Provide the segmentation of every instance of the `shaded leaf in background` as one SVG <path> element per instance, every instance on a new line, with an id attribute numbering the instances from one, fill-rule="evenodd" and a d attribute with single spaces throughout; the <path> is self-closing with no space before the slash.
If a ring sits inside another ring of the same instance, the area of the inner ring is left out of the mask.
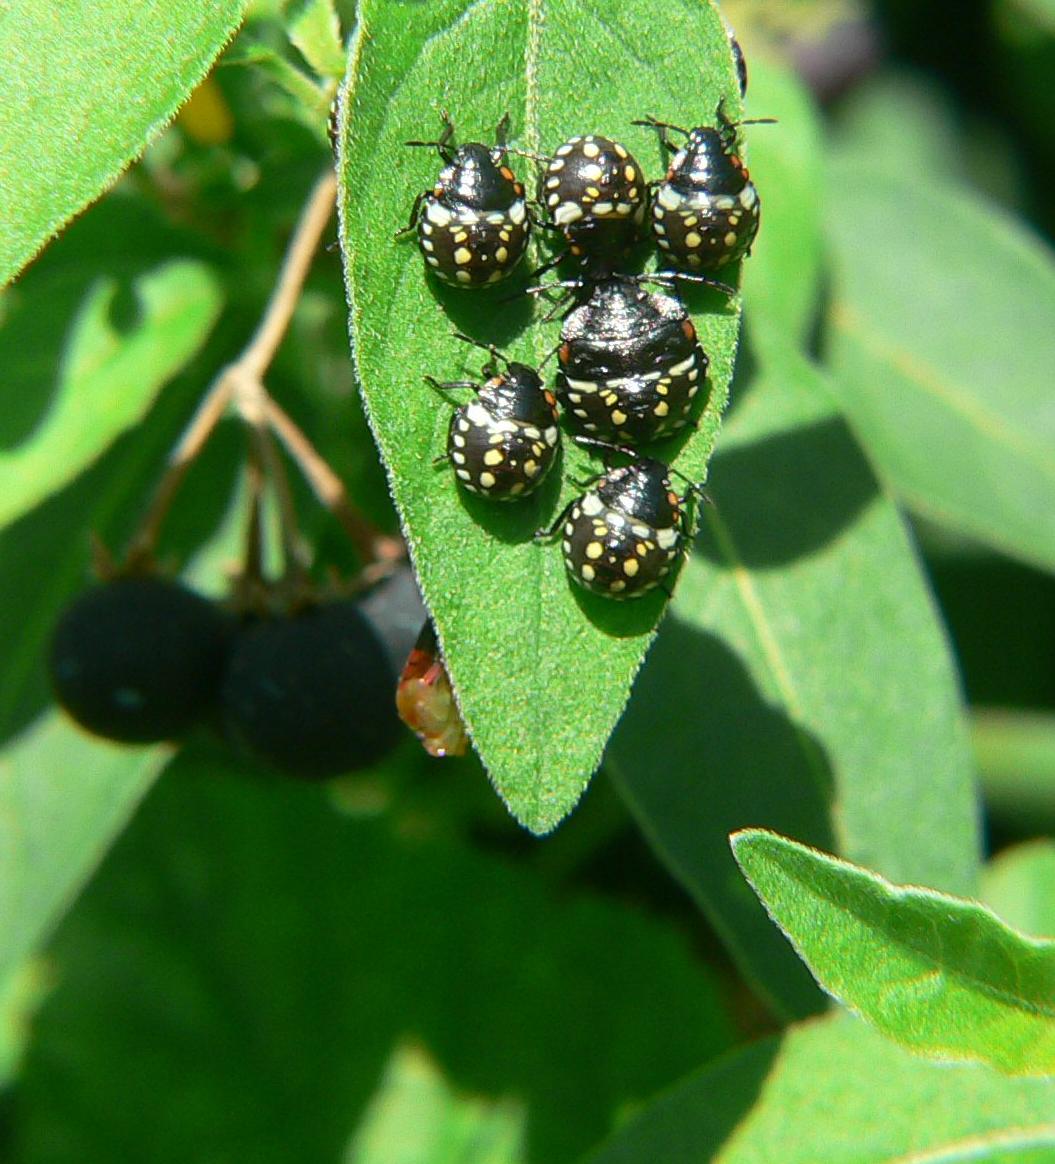
<path id="1" fill-rule="evenodd" d="M 799 357 L 787 356 L 781 369 L 740 389 L 712 467 L 704 525 L 675 602 L 608 753 L 608 766 L 651 843 L 717 926 L 744 972 L 783 1014 L 800 1015 L 819 1006 L 817 992 L 748 893 L 728 852 L 729 831 L 762 824 L 869 864 L 895 879 L 919 881 L 966 894 L 975 888 L 979 842 L 971 764 L 951 659 L 903 523 L 877 486 L 852 436 L 826 396 L 822 379 Z"/>
<path id="2" fill-rule="evenodd" d="M 512 1100 L 488 1102 L 477 1097 L 460 1096 L 453 1091 L 427 1055 L 417 1048 L 409 1046 L 396 1049 L 385 1071 L 382 1085 L 369 1103 L 365 1116 L 342 1160 L 346 1164 L 520 1164 L 524 1159 L 523 1133 L 524 1115 L 521 1105 Z"/>
<path id="3" fill-rule="evenodd" d="M 205 1144 L 220 1159 L 330 1164 L 347 1144 L 395 1046 L 408 1038 L 422 1045 L 451 1088 L 501 1100 L 515 1095 L 527 1111 L 527 1160 L 555 1164 L 573 1159 L 613 1127 L 618 1112 L 729 1045 L 728 1021 L 714 985 L 683 940 L 659 923 L 586 896 L 557 900 L 526 871 L 427 837 L 420 826 L 341 817 L 316 787 L 247 778 L 220 755 L 199 748 L 175 759 L 66 921 L 53 949 L 58 985 L 36 1019 L 36 1034 L 23 1068 L 24 1136 L 14 1158 L 20 1162 L 187 1161 Z"/>
<path id="4" fill-rule="evenodd" d="M 169 754 L 165 748 L 136 749 L 120 748 L 91 739 L 53 712 L 9 744 L 0 757 L 0 981 L 6 980 L 37 947 L 95 867 L 112 838 L 120 831 Z"/>
<path id="5" fill-rule="evenodd" d="M 346 67 L 346 56 L 342 42 L 340 22 L 333 0 L 295 0 L 288 8 L 285 19 L 290 40 L 308 63 L 319 76 L 340 80 L 344 75 Z"/>
<path id="6" fill-rule="evenodd" d="M 972 737 L 987 808 L 993 819 L 1027 836 L 1040 832 L 1055 832 L 1055 715 L 1049 712 L 1029 711 L 1007 708 L 975 708 L 972 715 Z"/>
<path id="7" fill-rule="evenodd" d="M 460 493 L 448 468 L 429 465 L 443 451 L 450 413 L 420 381 L 425 372 L 446 379 L 475 375 L 481 359 L 449 336 L 455 326 L 499 345 L 518 358 L 537 362 L 558 340 L 558 323 L 540 325 L 531 298 L 502 301 L 521 276 L 491 293 L 441 289 L 427 278 L 413 240 L 395 241 L 417 193 L 433 183 L 439 163 L 434 153 L 408 150 L 403 142 L 437 133 L 439 106 L 450 108 L 462 139 L 491 140 L 498 117 L 509 110 L 515 142 L 532 150 L 548 150 L 573 133 L 601 132 L 623 139 L 651 176 L 662 172 L 656 135 L 629 123 L 647 113 L 692 124 L 711 116 L 721 94 L 734 114 L 739 108 L 725 31 L 712 5 L 672 0 L 657 21 L 654 3 L 638 0 L 605 9 L 576 0 L 521 5 L 457 0 L 402 7 L 367 0 L 361 7 L 343 105 L 340 160 L 342 229 L 354 354 L 371 422 L 388 467 L 393 492 L 475 746 L 515 817 L 538 834 L 553 828 L 576 802 L 598 761 L 665 604 L 662 592 L 625 604 L 575 591 L 565 574 L 559 545 L 533 545 L 531 536 L 579 489 L 571 481 L 596 471 L 596 462 L 566 439 L 563 459 L 538 494 L 516 505 L 498 505 Z M 662 449 L 692 479 L 703 480 L 730 376 L 739 323 L 735 304 L 698 293 L 687 295 L 711 363 L 710 392 L 697 432 Z M 514 158 L 513 167 L 527 179 L 529 163 Z"/>
<path id="8" fill-rule="evenodd" d="M 1055 841 L 1045 838 L 1020 844 L 1005 850 L 992 859 L 984 871 L 982 887 L 984 900 L 1007 924 L 1030 934 L 1055 937 Z"/>
<path id="9" fill-rule="evenodd" d="M 784 350 L 799 350 L 808 344 L 814 324 L 821 273 L 822 245 L 820 217 L 824 203 L 823 172 L 816 160 L 823 148 L 820 126 L 810 98 L 801 83 L 790 73 L 776 67 L 766 56 L 752 61 L 747 117 L 776 117 L 777 125 L 746 126 L 740 131 L 747 143 L 752 178 L 759 189 L 763 220 L 749 260 L 744 265 L 745 326 L 752 352 L 760 361 L 779 360 Z"/>
<path id="10" fill-rule="evenodd" d="M 1010 1074 L 1055 1074 L 1055 941 L 1022 936 L 976 902 L 921 889 L 893 885 L 869 871 L 763 830 L 746 830 L 731 838 L 734 856 L 775 923 L 779 925 L 826 991 L 907 1048 L 936 1057 L 986 1063 Z"/>
<path id="11" fill-rule="evenodd" d="M 135 316 L 123 329 L 112 322 L 119 282 L 103 276 L 91 287 L 70 327 L 63 348 L 60 376 L 49 412 L 25 440 L 0 452 L 0 527 L 26 511 L 85 469 L 119 434 L 143 419 L 160 387 L 196 353 L 215 321 L 221 306 L 220 288 L 208 267 L 192 260 L 170 262 L 137 278 L 132 286 Z M 0 330 L 0 343 L 18 345 L 21 340 L 18 325 L 9 319 Z M 19 299 L 19 288 L 10 293 Z"/>
<path id="12" fill-rule="evenodd" d="M 28 958 L 0 978 L 0 1093 L 15 1080 L 25 1048 L 31 1036 L 32 1017 L 51 987 L 51 977 L 42 959 Z"/>
<path id="13" fill-rule="evenodd" d="M 130 5 L 121 0 L 70 0 L 59 8 L 47 0 L 26 0 L 5 10 L 0 31 L 0 161 L 0 286 L 8 281 L 80 209 L 99 194 L 177 111 L 235 30 L 245 9 L 241 0 L 144 0 Z"/>
<path id="14" fill-rule="evenodd" d="M 827 221 L 834 262 L 834 291 L 829 315 L 828 356 L 839 401 L 880 470 L 915 510 L 1001 550 L 1048 569 L 1055 567 L 1055 397 L 1051 392 L 1051 320 L 1055 314 L 1055 267 L 1049 248 L 993 206 L 971 195 L 847 159 L 828 166 L 830 201 Z"/>
<path id="15" fill-rule="evenodd" d="M 931 1064 L 911 1055 L 849 1016 L 833 1016 L 796 1027 L 783 1039 L 761 1042 L 693 1075 L 649 1106 L 588 1160 L 588 1164 L 637 1164 L 652 1160 L 670 1164 L 906 1164 L 952 1164 L 969 1160 L 988 1164 L 1048 1164 L 1055 1153 L 1055 1085 L 1050 1081 L 1011 1079 L 985 1068 Z"/>

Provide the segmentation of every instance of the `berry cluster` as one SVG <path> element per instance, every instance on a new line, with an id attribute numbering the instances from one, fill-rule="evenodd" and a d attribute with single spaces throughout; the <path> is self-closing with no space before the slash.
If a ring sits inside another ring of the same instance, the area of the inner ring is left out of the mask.
<path id="1" fill-rule="evenodd" d="M 200 725 L 212 728 L 244 754 L 280 772 L 300 778 L 321 779 L 370 765 L 391 749 L 398 737 L 398 721 L 391 694 L 397 677 L 397 660 L 408 655 L 405 609 L 397 620 L 383 611 L 352 599 L 311 602 L 282 614 L 232 612 L 176 582 L 148 573 L 120 575 L 83 593 L 65 610 L 53 633 L 49 657 L 50 677 L 57 700 L 80 725 L 103 738 L 132 743 L 179 739 Z"/>
<path id="2" fill-rule="evenodd" d="M 687 130 L 652 117 L 634 123 L 654 128 L 671 159 L 664 179 L 651 183 L 623 143 L 594 133 L 571 137 L 538 162 L 542 168 L 534 203 L 508 164 L 508 117 L 499 122 L 493 147 L 474 142 L 455 146 L 453 123 L 445 112 L 443 132 L 436 141 L 407 143 L 437 148 L 444 163 L 433 187 L 417 196 L 410 218 L 429 274 L 451 286 L 467 288 L 491 285 L 507 277 L 524 255 L 533 225 L 556 232 L 563 248 L 537 275 L 567 259 L 578 262 L 578 277 L 529 289 L 529 293 L 559 288 L 573 300 L 561 327 L 555 391 L 548 390 L 535 368 L 507 360 L 495 347 L 456 332 L 458 338 L 488 350 L 483 382 L 426 380 L 439 393 L 468 388 L 475 398 L 453 409 L 444 457 L 462 488 L 497 501 L 514 501 L 536 492 L 556 462 L 560 437 L 558 402 L 582 445 L 631 457 L 631 464 L 604 470 L 537 540 L 561 533 L 564 561 L 573 582 L 595 593 L 618 599 L 637 597 L 660 585 L 679 558 L 685 539 L 685 500 L 671 486 L 669 465 L 641 454 L 639 448 L 694 424 L 693 410 L 705 386 L 709 362 L 686 307 L 672 288 L 677 278 L 733 291 L 708 275 L 746 256 L 758 230 L 760 211 L 758 193 L 737 151 L 737 126 L 718 105 L 715 125 Z M 617 271 L 647 226 L 671 270 L 647 276 Z"/>

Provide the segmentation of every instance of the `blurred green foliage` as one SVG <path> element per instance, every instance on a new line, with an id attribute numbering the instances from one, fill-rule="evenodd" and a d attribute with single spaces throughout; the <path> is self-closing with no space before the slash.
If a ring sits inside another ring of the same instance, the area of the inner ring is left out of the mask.
<path id="1" fill-rule="evenodd" d="M 914 1059 L 855 1020 L 806 1018 L 824 999 L 741 878 L 725 841 L 730 830 L 764 825 L 900 880 L 957 893 L 976 892 L 982 820 L 990 863 L 980 882 L 989 904 L 1012 926 L 1050 937 L 1051 833 L 1055 826 L 1055 399 L 1051 391 L 1055 15 L 1046 1 L 726 0 L 751 73 L 746 115 L 781 119 L 743 132 L 765 208 L 758 246 L 743 270 L 744 334 L 708 485 L 714 504 L 603 768 L 572 818 L 541 842 L 512 822 L 476 758 L 432 763 L 409 739 L 390 760 L 324 790 L 277 784 L 202 738 L 180 753 L 120 751 L 82 737 L 51 712 L 41 659 L 56 614 L 90 577 L 90 533 L 121 549 L 175 439 L 214 375 L 245 345 L 269 298 L 293 223 L 318 174 L 332 164 L 324 119 L 337 68 L 331 4 L 258 0 L 227 53 L 172 126 L 0 296 L 0 476 L 10 469 L 0 526 L 0 1157 L 25 1162 L 286 1160 L 389 1164 L 565 1164 L 598 1145 L 596 1162 L 882 1161 L 915 1153 L 1019 1163 L 1055 1159 L 1054 1085 Z M 267 382 L 375 522 L 399 528 L 352 373 L 340 254 L 321 249 Z M 193 468 L 164 533 L 161 553 L 218 596 L 242 538 L 244 434 L 227 420 Z M 167 52 L 190 64 L 178 93 L 142 84 L 115 39 L 106 66 L 135 89 L 102 154 L 77 151 L 77 126 L 62 126 L 60 161 L 81 183 L 18 256 L 80 207 L 186 97 L 212 49 L 166 24 Z M 323 569 L 357 566 L 340 526 L 295 482 L 297 513 Z M 560 52 L 648 55 L 615 35 L 601 12 L 577 16 Z M 442 104 L 470 107 L 460 87 L 495 55 L 480 45 L 480 60 L 421 93 L 422 136 Z M 44 113 L 13 97 L 0 117 L 23 143 L 50 130 Z M 695 18 L 697 0 L 650 0 L 647 15 L 675 31 Z M 22 160 L 17 189 L 56 195 L 49 168 Z M 49 69 L 92 69 L 69 35 Z M 80 388 L 85 349 L 110 371 Z M 352 5 L 340 4 L 345 38 L 355 27 Z M 436 0 L 457 21 L 463 0 Z M 576 108 L 572 66 L 562 102 Z"/>

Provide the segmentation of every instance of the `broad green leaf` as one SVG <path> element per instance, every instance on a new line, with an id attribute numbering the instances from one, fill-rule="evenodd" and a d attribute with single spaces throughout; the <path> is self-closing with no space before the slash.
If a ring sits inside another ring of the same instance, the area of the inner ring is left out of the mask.
<path id="1" fill-rule="evenodd" d="M 301 0 L 291 6 L 286 15 L 286 23 L 291 41 L 308 63 L 320 77 L 340 80 L 345 73 L 346 57 L 341 38 L 340 20 L 333 0 Z"/>
<path id="2" fill-rule="evenodd" d="M 978 708 L 972 714 L 972 738 L 987 806 L 995 818 L 1026 834 L 1042 831 L 1055 831 L 1055 716 L 1048 713 L 1030 712 L 1014 709 Z"/>
<path id="3" fill-rule="evenodd" d="M 51 406 L 43 419 L 23 441 L 0 452 L 0 527 L 22 514 L 84 470 L 121 433 L 142 420 L 162 385 L 197 352 L 214 323 L 221 307 L 220 288 L 209 268 L 198 262 L 177 259 L 137 278 L 133 285 L 136 316 L 126 329 L 117 328 L 112 319 L 119 281 L 104 275 L 91 287 L 70 326 Z M 25 330 L 10 320 L 0 328 L 0 344 L 17 344 Z M 13 310 L 18 311 L 19 288 L 7 293 L 15 298 Z"/>
<path id="4" fill-rule="evenodd" d="M 344 1164 L 521 1164 L 525 1159 L 523 1140 L 524 1111 L 516 1101 L 487 1102 L 475 1097 L 457 1095 L 422 1050 L 407 1046 L 398 1049 L 393 1055 L 377 1094 L 371 1099 L 366 1115 L 344 1157 Z"/>
<path id="5" fill-rule="evenodd" d="M 41 942 L 92 871 L 114 835 L 121 829 L 164 762 L 165 749 L 122 749 L 90 739 L 54 713 L 43 718 L 0 751 L 0 981 L 4 981 Z"/>
<path id="6" fill-rule="evenodd" d="M 517 1100 L 526 1114 L 527 1158 L 540 1164 L 566 1164 L 612 1129 L 622 1111 L 730 1045 L 730 1032 L 716 985 L 686 941 L 667 926 L 591 895 L 557 896 L 523 867 L 437 839 L 419 817 L 350 819 L 336 811 L 323 790 L 237 770 L 230 759 L 200 748 L 183 752 L 167 769 L 62 927 L 51 950 L 58 985 L 38 1014 L 21 1075 L 16 1158 L 21 1164 L 191 1160 L 205 1144 L 216 1159 L 333 1164 L 358 1127 L 394 1050 L 409 1041 L 422 1048 L 449 1089 L 491 1101 Z"/>
<path id="7" fill-rule="evenodd" d="M 858 164 L 878 164 L 889 172 L 926 172 L 931 179 L 955 180 L 963 178 L 964 152 L 963 133 L 952 94 L 930 75 L 890 66 L 868 78 L 840 101 L 833 127 L 831 146 L 844 164 L 852 159 Z"/>
<path id="8" fill-rule="evenodd" d="M 443 451 L 450 412 L 420 381 L 425 372 L 446 379 L 476 375 L 481 356 L 450 338 L 455 327 L 501 345 L 514 357 L 537 362 L 558 342 L 558 323 L 544 324 L 532 297 L 508 301 L 506 287 L 492 293 L 440 290 L 426 279 L 414 242 L 392 237 L 406 223 L 415 195 L 435 181 L 437 156 L 402 144 L 437 132 L 439 104 L 452 110 L 464 139 L 488 139 L 507 110 L 516 144 L 534 151 L 551 149 L 572 133 L 593 131 L 619 136 L 653 176 L 662 166 L 656 135 L 630 123 L 649 112 L 684 124 L 711 115 L 723 94 L 733 115 L 740 109 L 724 28 L 713 5 L 679 0 L 664 4 L 661 19 L 652 0 L 633 0 L 601 10 L 583 0 L 537 0 L 531 4 L 452 0 L 408 7 L 364 0 L 352 46 L 341 130 L 340 203 L 354 358 L 368 409 L 427 602 L 435 618 L 463 713 L 480 756 L 515 817 L 538 834 L 553 828 L 574 805 L 598 762 L 664 607 L 661 591 L 626 605 L 575 591 L 565 574 L 559 544 L 533 545 L 532 538 L 580 488 L 572 482 L 596 471 L 597 462 L 565 438 L 563 461 L 537 496 L 504 507 L 461 495 L 448 468 L 429 464 Z M 697 429 L 677 454 L 677 468 L 694 480 L 704 479 L 732 366 L 739 322 L 736 304 L 698 293 L 687 296 L 712 363 L 709 399 Z M 527 179 L 527 164 L 513 159 L 514 167 Z"/>
<path id="9" fill-rule="evenodd" d="M 997 6 L 996 18 L 999 29 L 1006 35 L 1026 42 L 1046 40 L 1049 45 L 1055 38 L 1055 0 L 1000 0 Z"/>
<path id="10" fill-rule="evenodd" d="M 998 854 L 985 869 L 983 880 L 983 896 L 986 903 L 1004 920 L 1015 928 L 1032 934 L 1055 937 L 1055 841 L 1045 838 L 1017 845 Z"/>
<path id="11" fill-rule="evenodd" d="M 899 880 L 914 880 L 965 893 L 974 890 L 979 844 L 971 766 L 952 661 L 900 516 L 878 488 L 850 433 L 826 396 L 823 377 L 790 352 L 782 367 L 740 388 L 713 464 L 701 536 L 685 569 L 675 602 L 608 753 L 608 766 L 651 843 L 722 933 L 739 964 L 782 1014 L 800 1015 L 818 1006 L 818 993 L 744 886 L 727 849 L 729 831 L 760 824 L 842 853 Z"/>
<path id="12" fill-rule="evenodd" d="M 41 959 L 29 958 L 13 969 L 8 969 L 0 979 L 0 1094 L 16 1078 L 29 1036 L 32 1016 L 49 990 L 51 983 L 48 971 Z"/>
<path id="13" fill-rule="evenodd" d="M 1048 1080 L 1011 1079 L 981 1067 L 930 1063 L 911 1055 L 847 1015 L 798 1025 L 784 1039 L 761 1042 L 689 1077 L 639 1114 L 588 1160 L 588 1164 L 639 1164 L 658 1160 L 666 1164 L 913 1164 L 1049 1164 L 1055 1156 L 1055 1086 Z"/>
<path id="14" fill-rule="evenodd" d="M 1046 568 L 1055 567 L 1055 399 L 1050 391 L 1050 324 L 1055 311 L 1055 265 L 1045 245 L 991 204 L 939 184 L 849 160 L 830 165 L 827 221 L 834 262 L 834 286 L 829 318 L 828 354 L 838 398 L 883 475 L 918 512 L 967 533 L 1003 551 Z"/>
<path id="15" fill-rule="evenodd" d="M 1021 936 L 979 903 L 924 889 L 895 886 L 873 873 L 764 830 L 744 830 L 731 838 L 735 858 L 766 908 L 826 991 L 907 1048 L 937 1057 L 986 1063 L 1010 1074 L 1055 1074 L 1055 941 Z"/>
<path id="16" fill-rule="evenodd" d="M 332 99 L 323 88 L 271 46 L 263 42 L 241 41 L 224 57 L 224 66 L 249 65 L 265 75 L 290 99 L 284 111 L 291 117 L 305 125 L 321 140 L 325 137 L 327 112 Z"/>
<path id="17" fill-rule="evenodd" d="M 132 5 L 121 0 L 68 0 L 59 9 L 47 0 L 24 0 L 16 6 L 6 6 L 0 22 L 0 187 L 0 286 L 7 282 L 77 211 L 99 195 L 173 116 L 236 29 L 245 5 L 239 0 L 140 0 Z"/>
<path id="18" fill-rule="evenodd" d="M 751 176 L 760 190 L 762 220 L 758 236 L 744 270 L 745 321 L 753 349 L 761 360 L 781 360 L 784 350 L 806 347 L 814 324 L 821 269 L 821 224 L 823 169 L 817 162 L 824 150 L 819 125 L 807 91 L 793 75 L 774 66 L 766 56 L 752 60 L 747 117 L 776 117 L 777 125 L 747 126 L 741 131 L 748 143 Z"/>

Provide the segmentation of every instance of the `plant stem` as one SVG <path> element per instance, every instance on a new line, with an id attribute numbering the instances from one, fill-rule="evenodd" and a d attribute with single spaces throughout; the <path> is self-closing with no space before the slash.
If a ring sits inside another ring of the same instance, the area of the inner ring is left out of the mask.
<path id="1" fill-rule="evenodd" d="M 337 190 L 335 173 L 327 170 L 316 183 L 294 230 L 272 295 L 256 331 L 238 358 L 218 374 L 171 454 L 165 472 L 129 549 L 128 562 L 148 560 L 153 554 L 163 522 L 189 468 L 232 403 L 252 432 L 253 446 L 274 487 L 279 508 L 287 573 L 304 572 L 307 554 L 299 534 L 291 491 L 270 430 L 274 429 L 321 502 L 332 511 L 345 528 L 364 562 L 378 565 L 383 573 L 406 553 L 401 540 L 382 534 L 355 510 L 342 483 L 287 414 L 274 402 L 262 381 L 286 333 L 322 235 L 333 214 Z"/>
<path id="2" fill-rule="evenodd" d="M 320 455 L 303 432 L 273 398 L 269 397 L 265 404 L 269 423 L 302 472 L 305 478 L 321 503 L 330 510 L 342 525 L 364 562 L 394 563 L 405 557 L 405 549 L 402 539 L 383 534 L 363 518 L 351 504 L 344 484 Z"/>
<path id="3" fill-rule="evenodd" d="M 319 242 L 335 208 L 337 185 L 335 173 L 328 170 L 319 178 L 304 208 L 287 250 L 272 297 L 257 330 L 236 363 L 246 373 L 259 382 L 269 366 L 286 332 Z"/>

